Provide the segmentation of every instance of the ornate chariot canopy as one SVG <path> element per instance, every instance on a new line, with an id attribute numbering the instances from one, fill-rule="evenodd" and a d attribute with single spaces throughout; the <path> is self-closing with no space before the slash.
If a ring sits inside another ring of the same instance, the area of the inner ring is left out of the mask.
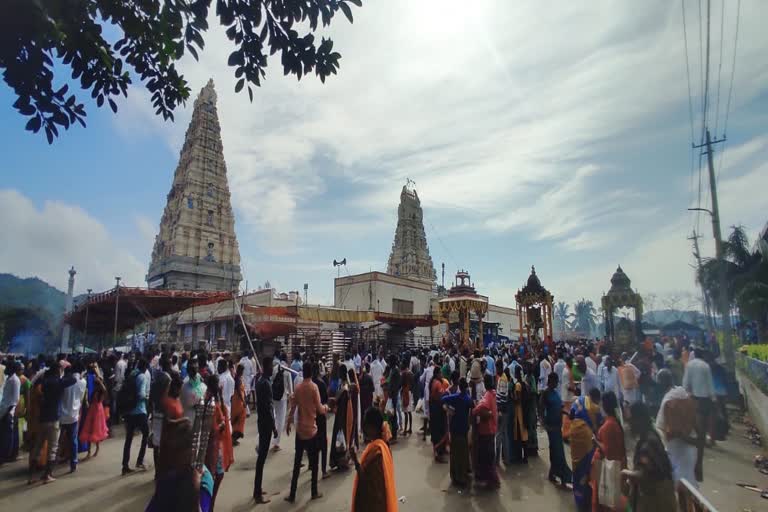
<path id="1" fill-rule="evenodd" d="M 530 275 L 525 286 L 516 293 L 515 298 L 518 305 L 529 306 L 544 304 L 553 301 L 553 295 L 545 288 L 541 284 L 535 270 L 535 266 L 532 266 Z"/>
<path id="2" fill-rule="evenodd" d="M 456 275 L 456 281 L 454 285 L 448 292 L 447 296 L 439 300 L 438 305 L 438 311 L 441 318 L 449 325 L 450 314 L 454 313 L 458 314 L 460 324 L 463 324 L 464 343 L 469 343 L 470 331 L 470 316 L 472 312 L 477 316 L 480 327 L 479 331 L 482 333 L 482 322 L 488 311 L 488 307 L 489 301 L 487 296 L 479 295 L 472 285 L 469 273 L 464 270 L 460 270 Z M 482 340 L 478 340 L 479 348 L 482 346 Z"/>
<path id="3" fill-rule="evenodd" d="M 601 300 L 602 306 L 605 311 L 613 310 L 613 309 L 625 307 L 635 308 L 637 316 L 642 318 L 643 304 L 642 297 L 631 288 L 631 280 L 619 265 L 616 271 L 611 278 L 611 287 L 608 293 L 603 296 Z"/>
<path id="4" fill-rule="evenodd" d="M 524 326 L 530 341 L 531 335 L 538 336 L 538 331 L 543 328 L 543 333 L 544 339 L 552 336 L 552 308 L 554 296 L 545 288 L 542 285 L 535 271 L 535 266 L 532 266 L 530 275 L 525 286 L 516 293 L 515 297 L 517 305 L 520 325 L 520 336 L 522 341 L 523 330 Z"/>

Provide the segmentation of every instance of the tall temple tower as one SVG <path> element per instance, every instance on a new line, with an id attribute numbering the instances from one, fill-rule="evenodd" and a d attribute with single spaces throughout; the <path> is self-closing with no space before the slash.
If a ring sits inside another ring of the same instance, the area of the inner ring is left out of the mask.
<path id="1" fill-rule="evenodd" d="M 239 250 L 234 228 L 234 220 L 216 106 L 217 96 L 211 79 L 196 98 L 192 115 L 161 221 L 159 234 L 156 236 L 147 278 L 149 288 L 207 290 L 236 290 L 242 278 Z"/>
<path id="2" fill-rule="evenodd" d="M 429 251 L 423 221 L 423 213 L 418 195 L 414 189 L 408 188 L 411 183 L 410 179 L 401 191 L 398 218 L 392 250 L 388 260 L 387 273 L 398 276 L 411 278 L 434 283 L 437 277 Z"/>

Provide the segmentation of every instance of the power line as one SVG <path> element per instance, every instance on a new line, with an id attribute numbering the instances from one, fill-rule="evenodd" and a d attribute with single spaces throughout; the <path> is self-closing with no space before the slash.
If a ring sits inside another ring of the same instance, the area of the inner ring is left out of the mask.
<path id="1" fill-rule="evenodd" d="M 723 131 L 723 138 L 727 133 L 727 127 L 730 110 L 730 107 L 733 89 L 736 62 L 737 48 L 739 35 L 740 17 L 740 10 L 741 0 L 738 0 L 737 9 L 736 25 L 732 63 L 732 68 L 727 103 L 726 107 Z"/>
<path id="2" fill-rule="evenodd" d="M 720 43 L 718 65 L 718 71 L 716 101 L 716 109 L 715 134 L 718 134 L 719 119 L 720 111 L 719 113 L 720 97 L 721 76 L 723 52 L 724 30 L 724 12 L 725 0 L 721 0 L 721 13 L 720 18 L 721 22 L 720 27 Z"/>
<path id="3" fill-rule="evenodd" d="M 711 0 L 707 0 L 706 25 L 706 36 L 705 69 L 704 77 L 703 100 L 703 111 L 702 134 L 702 141 L 707 128 L 707 124 L 709 105 L 709 86 L 710 64 L 711 15 Z"/>
<path id="4" fill-rule="evenodd" d="M 685 0 L 681 0 L 684 42 L 686 66 L 687 88 L 688 92 L 689 114 L 690 121 L 691 141 L 693 144 L 694 140 L 694 120 L 692 102 L 689 56 L 688 57 L 687 33 L 685 11 Z"/>
<path id="5" fill-rule="evenodd" d="M 689 52 L 687 41 L 687 31 L 685 11 L 685 0 L 681 0 L 681 7 L 683 27 L 684 47 L 685 51 L 686 73 L 689 111 L 690 131 L 690 137 L 692 146 L 694 142 L 694 116 L 693 112 L 690 71 Z M 689 190 L 689 205 L 691 202 L 693 194 L 693 181 L 695 165 L 695 156 L 693 147 L 691 147 L 690 154 Z"/>
<path id="6" fill-rule="evenodd" d="M 702 11 L 701 0 L 699 0 L 698 5 L 699 27 L 700 71 L 700 84 L 702 107 L 702 113 L 706 112 L 705 111 L 704 94 L 704 65 L 703 46 L 704 48 L 703 39 L 703 34 Z M 702 134 L 702 142 L 703 140 L 703 132 Z M 705 125 L 705 119 L 703 123 Z"/>
<path id="7" fill-rule="evenodd" d="M 725 113 L 723 132 L 723 147 L 721 151 L 719 164 L 716 177 L 716 182 L 719 183 L 720 172 L 724 164 L 724 157 L 727 144 L 726 134 L 727 132 L 727 127 L 730 111 L 730 107 L 732 95 L 735 72 L 737 50 L 739 33 L 740 19 L 740 10 L 741 0 L 739 0 L 737 5 L 736 28 L 735 32 L 731 74 L 728 97 Z"/>

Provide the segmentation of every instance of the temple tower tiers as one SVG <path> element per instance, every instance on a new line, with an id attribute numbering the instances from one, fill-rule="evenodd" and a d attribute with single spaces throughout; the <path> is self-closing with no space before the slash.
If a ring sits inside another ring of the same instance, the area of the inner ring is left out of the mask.
<path id="1" fill-rule="evenodd" d="M 408 184 L 402 189 L 398 211 L 398 220 L 391 252 L 388 262 L 387 273 L 394 275 L 432 282 L 436 281 L 436 274 L 429 251 L 423 221 L 423 213 L 418 195 L 414 189 L 409 189 Z"/>
<path id="2" fill-rule="evenodd" d="M 232 290 L 237 288 L 242 278 L 240 267 L 240 255 L 234 227 L 234 219 L 216 105 L 217 98 L 213 82 L 209 80 L 195 101 L 192 115 L 161 221 L 159 233 L 156 237 L 149 269 L 146 279 L 150 288 L 214 290 Z"/>

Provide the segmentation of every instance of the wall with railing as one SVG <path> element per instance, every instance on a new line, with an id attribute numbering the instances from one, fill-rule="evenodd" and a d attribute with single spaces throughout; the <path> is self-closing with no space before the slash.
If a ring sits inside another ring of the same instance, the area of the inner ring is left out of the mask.
<path id="1" fill-rule="evenodd" d="M 764 434 L 768 432 L 768 363 L 742 354 L 737 354 L 736 360 L 737 372 L 736 376 L 739 383 L 740 392 L 743 398 L 751 419 L 760 432 Z"/>
<path id="2" fill-rule="evenodd" d="M 768 395 L 768 363 L 742 354 L 737 354 L 736 360 L 737 368 L 764 393 Z"/>

